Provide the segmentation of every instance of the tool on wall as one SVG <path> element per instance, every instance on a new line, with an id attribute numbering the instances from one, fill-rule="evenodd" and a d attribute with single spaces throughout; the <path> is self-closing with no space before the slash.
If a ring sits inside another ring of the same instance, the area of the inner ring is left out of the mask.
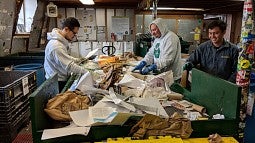
<path id="1" fill-rule="evenodd" d="M 116 51 L 116 48 L 113 46 L 103 46 L 102 49 L 102 53 L 109 56 L 113 56 Z"/>
<path id="2" fill-rule="evenodd" d="M 152 2 L 153 6 L 152 15 L 153 15 L 153 19 L 156 19 L 157 17 L 157 6 L 158 0 L 153 0 L 153 4 Z"/>
<path id="3" fill-rule="evenodd" d="M 51 2 L 47 5 L 47 13 L 48 17 L 57 17 L 58 15 L 58 13 L 57 6 L 53 4 L 55 3 Z"/>

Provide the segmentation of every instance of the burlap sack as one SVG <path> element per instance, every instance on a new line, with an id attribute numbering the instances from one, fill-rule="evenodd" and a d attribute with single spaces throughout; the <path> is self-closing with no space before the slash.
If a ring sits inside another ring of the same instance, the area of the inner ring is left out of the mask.
<path id="1" fill-rule="evenodd" d="M 75 90 L 77 91 L 67 91 L 63 93 L 57 95 L 53 98 L 49 100 L 44 111 L 52 118 L 59 121 L 71 121 L 70 114 L 69 116 L 69 111 L 75 111 L 84 109 L 88 109 L 88 108 L 90 104 L 90 100 L 85 94 L 84 96 L 82 92 Z"/>
<path id="2" fill-rule="evenodd" d="M 191 135 L 192 131 L 191 124 L 190 120 L 187 119 L 182 117 L 178 114 L 173 114 L 173 116 L 172 117 L 168 119 L 164 119 L 154 115 L 148 114 L 146 114 L 137 124 L 133 126 L 130 132 L 130 136 L 131 134 L 134 138 L 135 137 L 143 139 L 147 138 L 150 136 L 165 136 L 169 135 L 177 137 L 186 138 L 187 138 Z"/>

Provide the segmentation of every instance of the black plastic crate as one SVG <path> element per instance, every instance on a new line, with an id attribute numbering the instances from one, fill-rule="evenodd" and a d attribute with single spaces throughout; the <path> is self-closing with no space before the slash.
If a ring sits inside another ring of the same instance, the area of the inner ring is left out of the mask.
<path id="1" fill-rule="evenodd" d="M 25 101 L 19 105 L 13 108 L 10 108 L 6 110 L 0 110 L 0 122 L 4 123 L 7 122 L 13 122 L 23 113 L 29 109 L 29 101 L 27 100 Z"/>
<path id="2" fill-rule="evenodd" d="M 29 108 L 23 112 L 18 115 L 13 122 L 6 122 L 4 123 L 0 122 L 0 143 L 11 143 L 15 138 L 18 134 L 20 130 L 24 127 L 29 124 L 30 119 L 30 115 Z"/>
<path id="3" fill-rule="evenodd" d="M 9 104 L 9 106 L 11 105 L 12 101 L 14 102 L 17 97 L 20 96 L 28 96 L 34 88 L 36 85 L 36 72 L 34 71 L 0 71 L 0 107 L 3 106 L 5 106 Z M 24 84 L 24 86 L 22 82 L 26 79 L 28 80 L 28 84 Z M 28 86 L 29 91 L 30 92 L 26 93 L 25 92 L 23 89 L 27 88 Z"/>
<path id="4" fill-rule="evenodd" d="M 0 82 L 1 80 L 0 87 L 0 123 L 6 123 L 10 122 L 12 123 L 17 119 L 19 115 L 25 112 L 29 107 L 29 103 L 28 98 L 29 100 L 29 96 L 36 88 L 36 75 L 35 71 L 0 71 Z M 27 90 L 23 90 L 24 86 L 28 89 Z M 23 83 L 23 79 L 24 81 L 26 78 L 27 82 Z"/>

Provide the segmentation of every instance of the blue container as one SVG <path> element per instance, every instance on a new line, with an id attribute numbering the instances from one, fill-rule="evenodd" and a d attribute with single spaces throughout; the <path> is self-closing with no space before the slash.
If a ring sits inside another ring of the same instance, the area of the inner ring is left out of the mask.
<path id="1" fill-rule="evenodd" d="M 255 125 L 255 103 L 253 106 L 252 116 L 247 115 L 246 117 L 246 121 L 244 131 L 244 143 L 255 143 L 255 137 L 254 139 L 255 133 L 255 127 L 254 129 Z"/>
<path id="2" fill-rule="evenodd" d="M 28 64 L 23 64 L 17 65 L 13 67 L 13 70 L 25 71 L 30 70 L 36 70 L 36 74 L 37 80 L 36 79 L 37 85 L 38 88 L 45 80 L 45 72 L 43 66 L 43 64 L 37 63 L 30 63 Z"/>

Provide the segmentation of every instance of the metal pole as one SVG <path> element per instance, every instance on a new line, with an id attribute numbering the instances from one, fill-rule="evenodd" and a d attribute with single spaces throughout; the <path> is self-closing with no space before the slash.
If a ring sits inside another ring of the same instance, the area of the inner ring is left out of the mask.
<path id="1" fill-rule="evenodd" d="M 254 33 L 255 35 L 254 28 L 254 15 L 253 4 L 253 0 L 244 0 L 243 16 L 242 21 L 241 35 L 240 42 L 240 49 L 241 51 L 238 59 L 237 72 L 236 80 L 236 84 L 242 87 L 241 103 L 240 110 L 240 117 L 239 130 L 240 128 L 239 134 L 239 138 L 243 138 L 242 134 L 245 126 L 246 114 L 251 114 L 253 104 L 248 106 L 248 97 L 253 97 L 253 101 L 254 99 L 255 91 L 252 91 L 250 87 L 251 83 L 250 82 L 250 78 L 252 73 L 252 69 L 254 69 L 254 43 L 255 45 L 254 38 Z"/>
<path id="2" fill-rule="evenodd" d="M 152 11 L 153 19 L 156 19 L 157 17 L 157 6 L 158 0 L 153 0 L 153 10 Z"/>

